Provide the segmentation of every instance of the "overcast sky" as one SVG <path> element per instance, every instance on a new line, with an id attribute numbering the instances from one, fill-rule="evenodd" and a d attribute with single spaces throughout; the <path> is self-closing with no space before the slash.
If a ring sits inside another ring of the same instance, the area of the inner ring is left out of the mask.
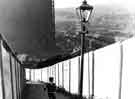
<path id="1" fill-rule="evenodd" d="M 125 7 L 131 11 L 135 11 L 134 8 L 135 10 L 135 0 L 87 0 L 89 4 L 93 5 L 98 4 L 100 5 L 105 4 L 120 4 L 120 5 Z M 74 7 L 78 7 L 76 6 L 80 5 L 83 0 L 55 0 L 55 7 L 58 8 Z"/>

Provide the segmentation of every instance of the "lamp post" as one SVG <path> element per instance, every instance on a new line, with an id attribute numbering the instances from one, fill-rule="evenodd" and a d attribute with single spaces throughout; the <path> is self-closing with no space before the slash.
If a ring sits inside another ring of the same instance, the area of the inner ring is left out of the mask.
<path id="1" fill-rule="evenodd" d="M 81 7 L 80 5 L 77 9 L 76 7 L 77 14 L 79 17 L 81 24 L 81 69 L 79 83 L 79 93 L 80 97 L 82 97 L 83 87 L 83 76 L 84 62 L 84 58 L 85 44 L 85 34 L 89 32 L 88 31 L 86 28 L 86 22 L 87 24 L 91 16 L 93 8 L 94 7 L 86 3 L 88 2 L 85 0 L 84 0 L 81 5 Z"/>

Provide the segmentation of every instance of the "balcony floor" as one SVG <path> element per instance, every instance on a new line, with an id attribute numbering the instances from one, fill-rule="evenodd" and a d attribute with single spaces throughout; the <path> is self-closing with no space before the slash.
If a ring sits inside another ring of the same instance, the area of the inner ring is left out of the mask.
<path id="1" fill-rule="evenodd" d="M 26 84 L 23 95 L 23 99 L 49 99 L 47 93 L 47 91 L 44 91 L 43 86 L 43 84 L 39 83 L 28 83 L 30 84 Z M 70 99 L 70 98 L 59 93 L 56 93 L 56 99 Z"/>

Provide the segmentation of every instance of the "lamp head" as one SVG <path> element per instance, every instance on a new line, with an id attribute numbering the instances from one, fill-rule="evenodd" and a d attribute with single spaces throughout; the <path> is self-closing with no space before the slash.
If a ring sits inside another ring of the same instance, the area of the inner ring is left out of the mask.
<path id="1" fill-rule="evenodd" d="M 88 22 L 91 15 L 92 14 L 93 6 L 92 6 L 86 3 L 88 2 L 85 0 L 84 0 L 81 5 L 82 6 L 80 6 L 76 9 L 77 11 L 77 13 L 79 17 L 82 22 Z"/>

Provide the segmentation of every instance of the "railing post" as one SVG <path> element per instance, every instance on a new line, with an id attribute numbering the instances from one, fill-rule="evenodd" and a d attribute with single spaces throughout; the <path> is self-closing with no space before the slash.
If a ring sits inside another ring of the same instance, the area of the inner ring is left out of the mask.
<path id="1" fill-rule="evenodd" d="M 35 82 L 35 70 L 33 70 L 33 76 Z"/>
<path id="2" fill-rule="evenodd" d="M 69 92 L 71 92 L 71 60 L 69 60 Z"/>
<path id="3" fill-rule="evenodd" d="M 88 54 L 88 95 L 89 99 L 90 99 L 90 68 L 89 55 L 89 51 Z"/>
<path id="4" fill-rule="evenodd" d="M 47 68 L 47 80 L 49 83 L 49 68 Z"/>
<path id="5" fill-rule="evenodd" d="M 42 68 L 41 70 L 41 82 L 42 80 Z"/>
<path id="6" fill-rule="evenodd" d="M 55 68 L 54 72 L 55 70 L 55 85 L 56 83 L 56 64 L 54 70 Z"/>
<path id="7" fill-rule="evenodd" d="M 123 68 L 123 46 L 120 42 L 120 74 L 118 75 L 120 75 L 119 79 L 120 77 L 119 86 L 119 94 L 118 99 L 121 99 L 121 95 L 122 85 L 122 80 Z"/>
<path id="8" fill-rule="evenodd" d="M 92 99 L 94 99 L 94 85 L 95 75 L 94 71 L 95 73 L 95 55 L 93 50 L 92 55 Z"/>
<path id="9" fill-rule="evenodd" d="M 58 64 L 58 87 L 59 85 L 59 62 Z"/>
<path id="10" fill-rule="evenodd" d="M 79 92 L 79 87 L 80 75 L 80 69 L 81 65 L 80 67 L 81 63 L 80 65 L 80 59 L 81 59 L 79 55 L 78 61 L 78 65 L 79 63 L 78 68 L 78 94 Z"/>
<path id="11" fill-rule="evenodd" d="M 62 62 L 62 85 L 64 89 L 64 62 Z"/>
<path id="12" fill-rule="evenodd" d="M 10 63 L 10 68 L 11 76 L 10 74 L 11 79 L 11 83 L 12 93 L 12 99 L 14 99 L 14 88 L 13 90 L 14 87 L 13 82 L 13 78 L 12 65 L 12 59 L 10 58 L 12 58 L 10 54 L 9 53 Z"/>
<path id="13" fill-rule="evenodd" d="M 31 69 L 29 69 L 29 80 L 31 81 L 32 80 L 31 77 Z"/>
<path id="14" fill-rule="evenodd" d="M 2 91 L 3 99 L 5 99 L 5 94 L 4 81 L 3 68 L 2 55 L 2 40 L 0 38 L 0 69 L 1 77 L 1 81 Z"/>
<path id="15" fill-rule="evenodd" d="M 19 93 L 18 88 L 18 74 L 17 70 L 18 72 L 17 67 L 16 60 L 14 60 L 15 64 L 15 69 L 16 81 L 16 95 L 17 99 L 18 99 L 18 91 Z"/>

